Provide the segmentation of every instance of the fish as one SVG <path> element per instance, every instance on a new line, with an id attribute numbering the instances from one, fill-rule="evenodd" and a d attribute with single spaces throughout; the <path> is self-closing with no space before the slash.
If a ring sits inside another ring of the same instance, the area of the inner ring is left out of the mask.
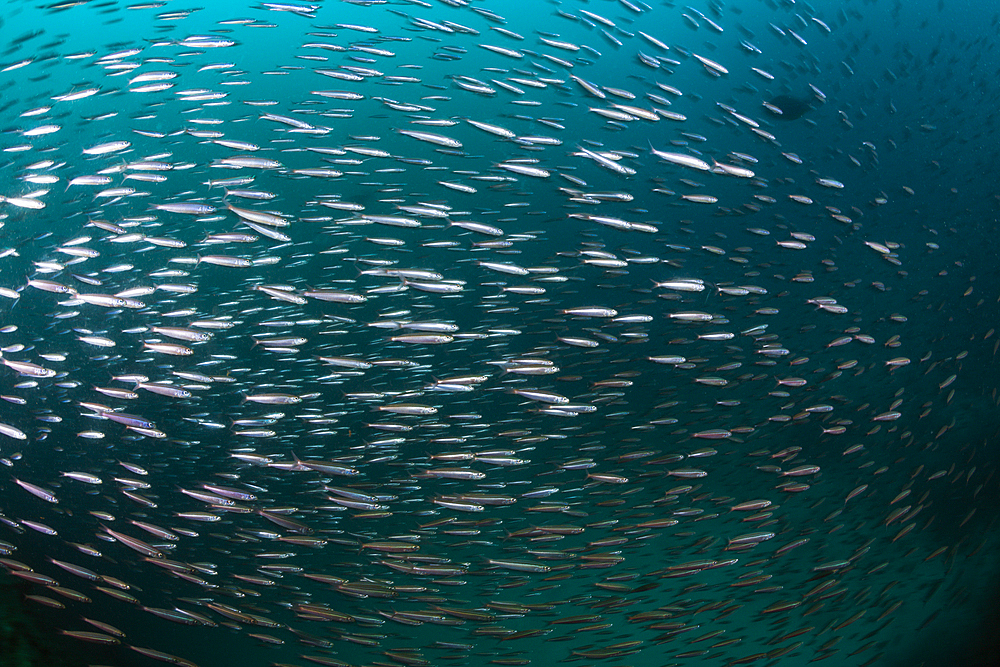
<path id="1" fill-rule="evenodd" d="M 808 97 L 798 97 L 790 95 L 778 95 L 764 103 L 764 107 L 771 117 L 781 120 L 788 121 L 795 120 L 800 118 L 810 111 L 815 108 L 815 100 Z"/>

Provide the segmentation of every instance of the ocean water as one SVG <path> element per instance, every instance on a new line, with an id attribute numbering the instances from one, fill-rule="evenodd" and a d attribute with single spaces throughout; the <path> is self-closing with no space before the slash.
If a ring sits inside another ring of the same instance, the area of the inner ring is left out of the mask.
<path id="1" fill-rule="evenodd" d="M 555 665 L 988 665 L 997 663 L 997 334 L 997 13 L 955 2 L 562 2 L 426 0 L 325 3 L 6 2 L 0 10 L 0 129 L 0 567 L 0 665 Z"/>

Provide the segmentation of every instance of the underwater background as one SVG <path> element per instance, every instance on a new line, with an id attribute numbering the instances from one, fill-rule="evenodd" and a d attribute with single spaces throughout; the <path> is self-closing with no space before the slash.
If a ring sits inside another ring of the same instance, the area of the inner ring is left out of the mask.
<path id="1" fill-rule="evenodd" d="M 712 2 L 425 0 L 296 3 L 11 1 L 0 7 L 0 399 L 0 665 L 742 665 L 998 665 L 997 313 L 998 11 L 960 1 Z"/>

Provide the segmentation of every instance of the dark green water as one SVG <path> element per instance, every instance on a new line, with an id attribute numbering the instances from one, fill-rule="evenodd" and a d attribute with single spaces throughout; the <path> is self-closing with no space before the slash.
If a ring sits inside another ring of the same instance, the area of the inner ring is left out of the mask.
<path id="1" fill-rule="evenodd" d="M 999 20 L 956 4 L 846 3 L 836 8 L 795 3 L 674 4 L 599 2 L 210 3 L 6 3 L 0 13 L 3 153 L 0 157 L 0 458 L 0 546 L 5 570 L 0 664 L 91 665 L 650 665 L 987 665 L 996 663 L 997 335 L 996 55 L 991 39 Z"/>

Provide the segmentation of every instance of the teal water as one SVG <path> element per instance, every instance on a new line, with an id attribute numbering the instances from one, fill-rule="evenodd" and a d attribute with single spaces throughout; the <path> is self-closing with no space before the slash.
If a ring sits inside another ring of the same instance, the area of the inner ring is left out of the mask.
<path id="1" fill-rule="evenodd" d="M 0 187 L 0 434 L 0 547 L 6 590 L 0 664 L 202 665 L 739 665 L 981 665 L 996 664 L 996 249 L 994 16 L 955 4 L 848 3 L 836 8 L 799 3 L 411 2 L 390 3 L 6 3 L 0 13 L 3 151 Z M 780 117 L 765 105 L 783 96 L 809 106 L 799 118 Z"/>

